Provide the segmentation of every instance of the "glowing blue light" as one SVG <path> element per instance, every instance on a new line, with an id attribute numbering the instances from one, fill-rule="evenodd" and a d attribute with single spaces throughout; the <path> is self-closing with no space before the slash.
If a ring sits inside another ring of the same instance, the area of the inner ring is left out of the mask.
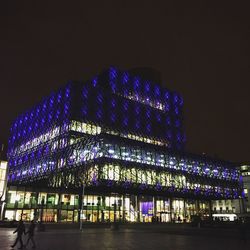
<path id="1" fill-rule="evenodd" d="M 109 76 L 111 80 L 115 79 L 117 76 L 117 70 L 113 67 L 111 67 L 109 71 Z"/>
<path id="2" fill-rule="evenodd" d="M 239 179 L 240 183 L 244 182 L 243 181 L 243 177 L 241 175 Z"/>
<path id="3" fill-rule="evenodd" d="M 112 113 L 111 116 L 111 121 L 114 122 L 116 121 L 116 117 L 114 113 Z"/>
<path id="4" fill-rule="evenodd" d="M 124 126 L 128 126 L 128 117 L 125 117 L 123 120 L 123 124 Z"/>
<path id="5" fill-rule="evenodd" d="M 82 92 L 83 96 L 83 97 L 87 98 L 88 96 L 88 91 L 87 87 L 84 87 Z"/>
<path id="6" fill-rule="evenodd" d="M 151 130 L 151 125 L 149 124 L 147 124 L 146 128 L 147 132 L 150 132 Z"/>
<path id="7" fill-rule="evenodd" d="M 145 92 L 150 92 L 150 84 L 147 80 L 145 83 Z"/>
<path id="8" fill-rule="evenodd" d="M 147 119 L 148 118 L 150 118 L 151 114 L 150 110 L 148 109 L 146 112 Z"/>
<path id="9" fill-rule="evenodd" d="M 161 116 L 158 112 L 156 115 L 156 118 L 159 123 L 160 121 L 161 123 Z"/>
<path id="10" fill-rule="evenodd" d="M 52 107 L 54 103 L 54 101 L 52 97 L 50 100 L 50 107 Z"/>
<path id="11" fill-rule="evenodd" d="M 164 99 L 168 101 L 170 97 L 170 95 L 168 91 L 166 91 L 164 97 L 166 98 Z"/>
<path id="12" fill-rule="evenodd" d="M 126 87 L 123 91 L 124 96 L 128 96 L 129 94 L 129 92 L 127 88 Z"/>
<path id="13" fill-rule="evenodd" d="M 111 105 L 113 109 L 116 105 L 116 103 L 115 99 L 111 99 Z"/>
<path id="14" fill-rule="evenodd" d="M 176 94 L 174 94 L 174 103 L 178 103 L 178 95 Z"/>
<path id="15" fill-rule="evenodd" d="M 140 81 L 139 77 L 135 77 L 134 80 L 134 90 L 137 91 L 139 89 L 140 85 Z"/>
<path id="16" fill-rule="evenodd" d="M 180 127 L 181 123 L 180 124 L 180 120 L 176 120 L 175 122 L 175 126 L 178 127 Z"/>
<path id="17" fill-rule="evenodd" d="M 116 91 L 116 86 L 114 82 L 110 82 L 111 84 L 111 88 L 113 93 L 117 92 Z"/>
<path id="18" fill-rule="evenodd" d="M 135 123 L 135 125 L 136 129 L 140 129 L 140 122 L 137 120 Z"/>
<path id="19" fill-rule="evenodd" d="M 180 143 L 181 139 L 181 134 L 178 132 L 176 136 L 178 142 L 179 141 Z"/>
<path id="20" fill-rule="evenodd" d="M 128 104 L 129 106 L 128 101 L 125 100 L 123 103 L 123 107 L 126 112 L 128 109 Z"/>
<path id="21" fill-rule="evenodd" d="M 175 107 L 175 112 L 178 116 L 179 113 L 179 111 L 178 107 Z"/>
<path id="22" fill-rule="evenodd" d="M 97 98 L 98 103 L 102 103 L 103 102 L 103 98 L 102 93 L 98 93 Z"/>
<path id="23" fill-rule="evenodd" d="M 135 109 L 135 113 L 138 115 L 140 112 L 140 106 L 136 105 Z"/>
<path id="24" fill-rule="evenodd" d="M 122 84 L 124 84 L 128 83 L 129 78 L 129 74 L 126 72 L 124 72 L 122 76 Z"/>
<path id="25" fill-rule="evenodd" d="M 96 87 L 98 82 L 97 81 L 97 77 L 95 77 L 92 79 L 92 83 L 93 87 Z"/>
<path id="26" fill-rule="evenodd" d="M 101 109 L 98 109 L 97 113 L 96 114 L 96 115 L 98 119 L 102 118 L 103 113 Z"/>
<path id="27" fill-rule="evenodd" d="M 179 97 L 179 105 L 182 106 L 183 104 L 183 99 L 180 95 Z"/>
<path id="28" fill-rule="evenodd" d="M 167 102 L 165 105 L 165 111 L 168 112 L 170 111 L 170 106 Z"/>
<path id="29" fill-rule="evenodd" d="M 155 86 L 155 96 L 158 97 L 160 96 L 160 88 L 157 86 Z"/>
<path id="30" fill-rule="evenodd" d="M 68 87 L 65 92 L 65 97 L 68 98 L 69 98 L 70 90 Z"/>
<path id="31" fill-rule="evenodd" d="M 169 127 L 171 123 L 171 120 L 169 116 L 167 117 L 166 118 L 166 123 Z"/>

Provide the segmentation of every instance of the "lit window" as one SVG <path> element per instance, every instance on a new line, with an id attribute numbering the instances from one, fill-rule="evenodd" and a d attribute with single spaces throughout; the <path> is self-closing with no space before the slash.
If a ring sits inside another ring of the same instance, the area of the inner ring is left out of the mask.
<path id="1" fill-rule="evenodd" d="M 83 123 L 76 121 L 71 121 L 70 128 L 70 130 L 79 132 L 93 135 L 100 134 L 101 132 L 101 127 L 91 124 Z"/>
<path id="2" fill-rule="evenodd" d="M 242 167 L 241 165 L 241 170 L 244 170 L 242 171 L 247 170 L 248 170 L 249 166 L 245 165 L 243 165 Z"/>

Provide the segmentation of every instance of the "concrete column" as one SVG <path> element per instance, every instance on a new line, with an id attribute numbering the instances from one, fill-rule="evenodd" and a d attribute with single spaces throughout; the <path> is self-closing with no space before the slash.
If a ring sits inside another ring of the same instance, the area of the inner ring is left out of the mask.
<path id="1" fill-rule="evenodd" d="M 153 195 L 152 199 L 153 197 L 153 214 L 155 220 L 156 218 L 156 199 Z"/>
<path id="2" fill-rule="evenodd" d="M 6 180 L 6 185 L 4 191 L 5 189 L 5 201 L 3 201 L 0 207 L 1 211 L 0 212 L 1 217 L 0 215 L 0 220 L 3 220 L 5 217 L 5 215 L 7 207 L 8 193 L 7 182 Z"/>
<path id="3" fill-rule="evenodd" d="M 102 208 L 101 215 L 101 222 L 104 222 L 105 218 L 104 217 L 104 208 L 106 210 L 105 196 L 102 196 L 101 200 L 102 198 L 102 204 L 101 205 L 103 209 Z"/>
<path id="4" fill-rule="evenodd" d="M 36 202 L 34 215 L 34 219 L 37 221 L 38 221 L 39 209 L 38 201 L 39 197 L 39 193 L 36 189 Z"/>
<path id="5" fill-rule="evenodd" d="M 212 219 L 212 202 L 213 201 L 209 200 L 209 217 L 211 221 Z"/>
<path id="6" fill-rule="evenodd" d="M 123 207 L 122 212 L 122 221 L 125 222 L 125 195 L 122 195 L 122 209 Z"/>
<path id="7" fill-rule="evenodd" d="M 196 213 L 198 216 L 200 208 L 199 204 L 199 200 L 196 200 Z"/>
<path id="8" fill-rule="evenodd" d="M 243 198 L 239 198 L 239 204 L 240 214 L 241 214 L 245 213 L 245 209 L 244 202 Z"/>
<path id="9" fill-rule="evenodd" d="M 60 222 L 61 218 L 61 212 L 60 214 L 61 210 L 61 192 L 58 193 L 58 198 L 57 213 L 57 222 Z M 78 213 L 78 219 L 80 222 L 79 217 L 80 219 L 80 213 Z M 79 197 L 79 202 L 80 200 L 80 195 Z"/>
<path id="10" fill-rule="evenodd" d="M 174 221 L 173 220 L 172 215 L 173 210 L 172 203 L 172 198 L 169 198 L 170 210 L 170 222 Z"/>
<path id="11" fill-rule="evenodd" d="M 135 197 L 135 202 L 136 206 L 137 218 L 137 222 L 140 222 L 140 200 L 138 196 L 136 194 Z"/>
<path id="12" fill-rule="evenodd" d="M 182 219 L 186 219 L 186 214 L 187 216 L 186 209 L 186 201 L 187 200 L 183 199 L 184 206 L 183 207 L 183 216 L 184 218 Z"/>

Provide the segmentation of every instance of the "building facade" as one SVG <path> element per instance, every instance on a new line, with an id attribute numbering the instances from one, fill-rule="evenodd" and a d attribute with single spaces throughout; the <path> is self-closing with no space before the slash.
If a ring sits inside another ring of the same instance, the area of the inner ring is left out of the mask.
<path id="1" fill-rule="evenodd" d="M 204 216 L 212 215 L 212 200 L 231 200 L 239 198 L 241 191 L 240 173 L 232 163 L 210 158 L 203 155 L 196 155 L 185 152 L 185 137 L 183 123 L 183 98 L 177 93 L 166 89 L 155 83 L 133 73 L 121 71 L 113 67 L 85 82 L 71 82 L 17 118 L 12 125 L 8 151 L 9 165 L 7 207 L 5 214 L 8 219 L 31 219 L 35 217 L 48 221 L 77 221 L 81 220 L 94 222 L 119 220 L 148 222 L 155 221 L 189 221 L 193 215 L 200 214 Z M 81 188 L 86 187 L 83 197 Z"/>
<path id="2" fill-rule="evenodd" d="M 240 170 L 242 175 L 243 181 L 243 187 L 242 204 L 240 208 L 241 212 L 241 213 L 248 217 L 250 217 L 250 202 L 249 198 L 250 190 L 250 166 L 249 164 L 245 164 L 240 166 Z"/>
<path id="3" fill-rule="evenodd" d="M 0 220 L 2 219 L 3 215 L 5 202 L 6 196 L 7 180 L 7 162 L 5 161 L 1 161 L 1 157 L 0 160 Z"/>

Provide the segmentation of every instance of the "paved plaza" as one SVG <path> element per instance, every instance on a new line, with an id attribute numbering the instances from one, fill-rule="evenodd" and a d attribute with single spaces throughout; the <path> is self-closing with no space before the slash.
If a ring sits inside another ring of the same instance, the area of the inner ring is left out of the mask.
<path id="1" fill-rule="evenodd" d="M 228 250 L 245 249 L 250 249 L 250 241 L 245 244 L 236 236 L 221 236 L 216 234 L 207 236 L 205 230 L 204 233 L 198 234 L 194 232 L 187 234 L 185 232 L 181 233 L 169 232 L 166 230 L 146 230 L 122 229 L 115 231 L 105 228 L 85 228 L 82 233 L 76 229 L 59 230 L 51 229 L 47 230 L 44 232 L 37 232 L 35 238 L 37 245 L 36 249 L 43 250 L 57 250 L 98 249 L 103 250 L 119 249 L 123 250 L 134 249 L 159 249 L 182 250 L 187 249 L 216 250 L 216 249 L 220 250 L 224 249 Z M 7 228 L 0 228 L 0 249 L 5 250 L 10 249 L 16 237 L 13 233 L 13 229 Z M 32 249 L 30 244 L 26 249 Z M 19 246 L 15 248 L 18 249 Z"/>

